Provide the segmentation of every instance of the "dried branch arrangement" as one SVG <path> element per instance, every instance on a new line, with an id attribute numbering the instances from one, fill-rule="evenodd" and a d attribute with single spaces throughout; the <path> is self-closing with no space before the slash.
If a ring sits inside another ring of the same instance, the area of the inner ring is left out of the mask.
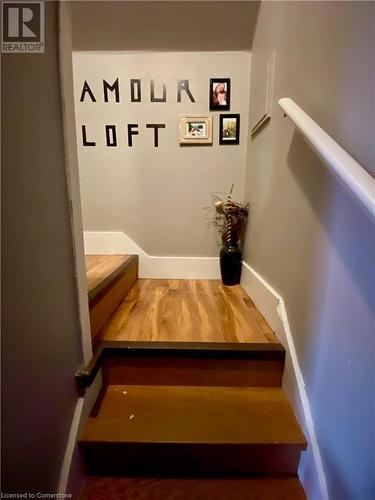
<path id="1" fill-rule="evenodd" d="M 223 243 L 232 244 L 237 244 L 241 238 L 246 225 L 247 218 L 249 212 L 248 207 L 249 207 L 248 203 L 235 202 L 231 197 L 234 185 L 233 184 L 230 193 L 226 195 L 224 199 L 217 193 L 212 193 L 213 211 L 209 218 L 210 222 L 216 229 L 221 236 Z"/>

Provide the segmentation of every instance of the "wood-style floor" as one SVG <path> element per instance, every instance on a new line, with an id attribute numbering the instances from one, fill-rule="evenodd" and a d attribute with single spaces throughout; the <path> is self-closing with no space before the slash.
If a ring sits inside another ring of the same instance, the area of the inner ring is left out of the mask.
<path id="1" fill-rule="evenodd" d="M 256 343 L 278 342 L 275 335 L 252 301 L 240 286 L 226 287 L 218 280 L 181 280 L 139 279 L 132 288 L 102 330 L 102 340 L 144 341 L 197 342 Z"/>
<path id="2" fill-rule="evenodd" d="M 126 255 L 86 255 L 86 268 L 87 282 L 88 292 L 90 292 L 101 283 L 105 282 L 106 279 L 132 256 Z"/>

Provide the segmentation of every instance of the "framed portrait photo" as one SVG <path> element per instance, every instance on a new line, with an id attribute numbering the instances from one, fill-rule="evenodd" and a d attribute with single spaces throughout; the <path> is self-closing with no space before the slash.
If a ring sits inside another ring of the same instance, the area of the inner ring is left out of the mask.
<path id="1" fill-rule="evenodd" d="M 202 144 L 212 144 L 212 117 L 209 115 L 180 115 L 179 121 L 180 135 L 180 144 L 191 144 L 195 145 Z"/>
<path id="2" fill-rule="evenodd" d="M 209 106 L 210 110 L 230 110 L 230 78 L 211 78 L 209 86 Z"/>
<path id="3" fill-rule="evenodd" d="M 240 114 L 221 114 L 219 122 L 219 144 L 223 145 L 226 144 L 233 144 L 238 145 L 240 136 Z"/>

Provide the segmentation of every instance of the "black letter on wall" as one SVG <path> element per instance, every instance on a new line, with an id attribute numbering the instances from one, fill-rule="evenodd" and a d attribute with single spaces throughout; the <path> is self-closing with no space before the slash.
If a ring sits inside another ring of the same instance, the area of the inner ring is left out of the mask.
<path id="1" fill-rule="evenodd" d="M 109 84 L 103 79 L 103 83 L 104 99 L 105 102 L 108 102 L 108 90 L 112 91 L 111 92 L 115 91 L 115 102 L 120 102 L 119 93 L 119 84 L 118 77 L 113 84 L 112 86 Z"/>
<path id="2" fill-rule="evenodd" d="M 131 98 L 131 102 L 141 102 L 141 80 L 139 79 L 131 79 L 130 82 Z M 137 90 L 135 91 L 135 86 Z"/>
<path id="3" fill-rule="evenodd" d="M 116 147 L 117 145 L 116 126 L 114 125 L 107 125 L 105 126 L 106 136 L 106 143 L 108 147 Z"/>
<path id="4" fill-rule="evenodd" d="M 87 140 L 86 126 L 84 125 L 82 125 L 82 132 L 83 146 L 96 146 L 96 142 L 92 141 L 91 142 Z"/>
<path id="5" fill-rule="evenodd" d="M 131 147 L 133 146 L 132 137 L 134 135 L 139 135 L 139 132 L 136 130 L 131 130 L 134 128 L 138 128 L 138 124 L 128 124 L 128 146 Z"/>
<path id="6" fill-rule="evenodd" d="M 154 147 L 158 147 L 158 129 L 161 128 L 166 128 L 166 125 L 164 124 L 146 124 L 146 128 L 153 128 L 154 130 Z"/>
<path id="7" fill-rule="evenodd" d="M 153 102 L 166 102 L 166 85 L 167 84 L 163 83 L 163 96 L 158 98 L 155 97 L 155 81 L 153 80 L 151 80 L 150 87 L 150 101 Z"/>
<path id="8" fill-rule="evenodd" d="M 195 102 L 195 100 L 189 89 L 189 80 L 178 80 L 177 97 L 177 102 L 181 102 L 181 93 L 183 89 L 189 97 L 191 101 L 191 102 Z"/>
<path id="9" fill-rule="evenodd" d="M 88 93 L 91 98 L 92 102 L 96 102 L 96 101 L 95 97 L 88 84 L 87 81 L 85 81 L 83 87 L 80 99 L 80 102 L 83 102 L 85 97 L 85 94 Z"/>

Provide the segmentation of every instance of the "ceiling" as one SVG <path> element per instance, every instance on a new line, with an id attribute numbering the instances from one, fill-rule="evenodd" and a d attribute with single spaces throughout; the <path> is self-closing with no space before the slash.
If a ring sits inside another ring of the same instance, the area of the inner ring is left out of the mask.
<path id="1" fill-rule="evenodd" d="M 260 1 L 247 0 L 243 1 L 200 1 L 144 1 L 140 0 L 128 1 L 71 1 L 73 28 L 73 48 L 77 51 L 147 50 L 172 51 L 216 51 L 247 50 L 251 49 Z"/>

